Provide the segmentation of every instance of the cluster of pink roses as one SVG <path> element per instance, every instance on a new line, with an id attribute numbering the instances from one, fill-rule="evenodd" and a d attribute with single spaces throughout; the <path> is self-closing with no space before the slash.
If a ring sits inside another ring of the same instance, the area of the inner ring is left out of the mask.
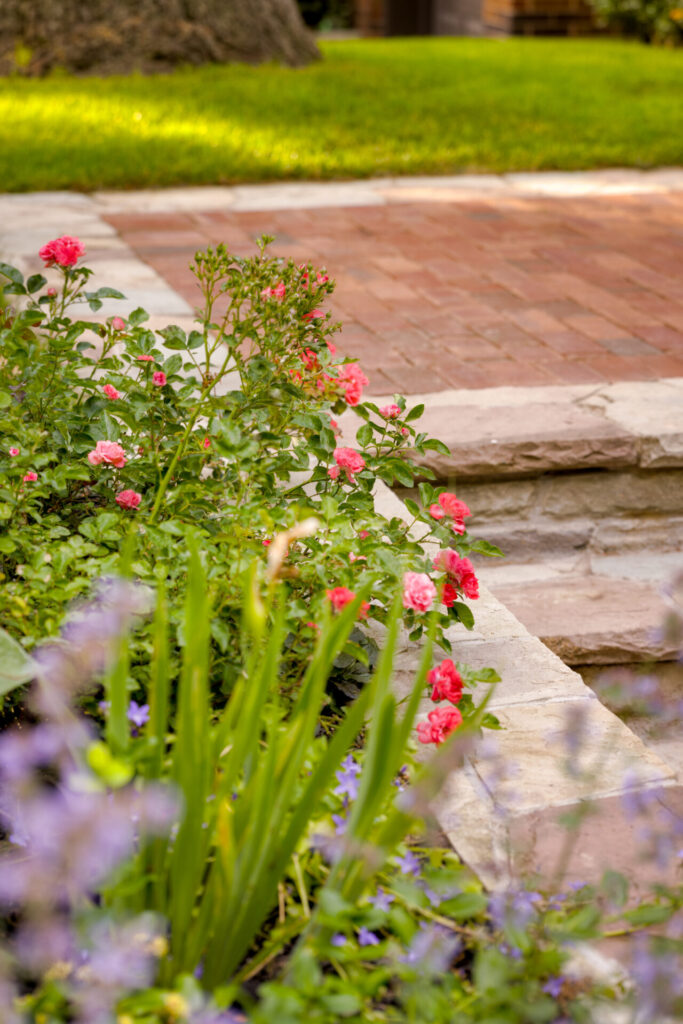
<path id="1" fill-rule="evenodd" d="M 348 482 L 353 483 L 356 474 L 364 469 L 366 464 L 362 456 L 351 448 L 345 447 L 339 447 L 334 450 L 334 457 L 336 464 L 327 471 L 331 479 L 336 480 L 339 476 L 342 469 L 345 471 Z"/>
<path id="2" fill-rule="evenodd" d="M 462 714 L 456 706 L 436 708 L 427 714 L 427 721 L 417 724 L 417 732 L 419 741 L 424 744 L 433 743 L 438 746 L 462 723 Z M 463 680 L 454 662 L 450 659 L 446 659 L 427 674 L 427 681 L 432 688 L 431 701 L 447 700 L 451 705 L 457 705 L 462 698 Z"/>
<path id="3" fill-rule="evenodd" d="M 451 607 L 458 598 L 459 592 L 471 599 L 476 599 L 479 595 L 477 578 L 470 560 L 459 556 L 453 549 L 442 549 L 433 562 L 433 569 L 446 573 L 446 579 L 442 587 L 441 600 L 446 607 Z M 421 612 L 430 610 L 437 595 L 437 587 L 427 573 L 405 572 L 403 579 L 403 604 L 405 608 Z"/>
<path id="4" fill-rule="evenodd" d="M 122 468 L 126 463 L 125 451 L 118 442 L 104 441 L 97 441 L 95 449 L 88 453 L 88 462 L 95 467 L 101 464 L 110 465 L 116 468 Z M 131 489 L 127 489 L 118 493 L 115 498 L 116 503 L 123 509 L 134 509 L 139 506 L 142 498 L 141 494 Z"/>
<path id="5" fill-rule="evenodd" d="M 454 533 L 461 535 L 465 533 L 466 528 L 463 520 L 471 515 L 469 507 L 452 493 L 444 492 L 438 497 L 438 503 L 431 504 L 429 510 L 430 514 L 434 519 L 441 520 L 448 516 L 452 521 L 452 528 Z"/>

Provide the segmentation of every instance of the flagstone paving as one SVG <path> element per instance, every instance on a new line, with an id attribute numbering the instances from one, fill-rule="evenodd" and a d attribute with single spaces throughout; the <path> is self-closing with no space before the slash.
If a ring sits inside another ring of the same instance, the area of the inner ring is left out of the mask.
<path id="1" fill-rule="evenodd" d="M 233 209 L 218 188 L 204 198 L 221 209 L 184 209 L 181 200 L 169 198 L 170 209 L 142 213 L 128 210 L 106 214 L 107 202 L 101 202 L 106 219 L 138 256 L 193 306 L 200 297 L 188 266 L 196 249 L 222 242 L 240 255 L 254 252 L 254 239 L 262 233 L 276 235 L 273 252 L 326 266 L 338 283 L 331 310 L 343 323 L 341 352 L 359 357 L 375 393 L 437 391 L 447 388 L 479 388 L 509 385 L 576 384 L 655 379 L 683 375 L 683 190 L 573 195 L 520 194 L 510 189 L 471 190 L 425 185 L 395 190 L 390 201 L 379 205 L 335 205 L 288 209 Z M 353 193 L 347 192 L 343 202 L 353 203 Z M 314 200 L 324 202 L 324 190 Z"/>

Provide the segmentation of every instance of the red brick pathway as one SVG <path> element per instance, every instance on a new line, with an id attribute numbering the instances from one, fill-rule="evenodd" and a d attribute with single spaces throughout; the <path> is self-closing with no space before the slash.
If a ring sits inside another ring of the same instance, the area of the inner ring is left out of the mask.
<path id="1" fill-rule="evenodd" d="M 325 265 L 338 284 L 331 309 L 345 325 L 339 341 L 342 353 L 359 357 L 375 393 L 437 391 L 447 388 L 640 380 L 683 375 L 683 193 L 585 198 L 493 198 L 489 201 L 392 203 L 384 206 L 231 213 L 227 212 L 110 216 L 109 221 L 143 260 L 152 265 L 192 305 L 200 299 L 188 265 L 195 250 L 222 241 L 240 255 L 253 252 L 253 239 L 262 233 L 276 234 L 275 253 Z"/>

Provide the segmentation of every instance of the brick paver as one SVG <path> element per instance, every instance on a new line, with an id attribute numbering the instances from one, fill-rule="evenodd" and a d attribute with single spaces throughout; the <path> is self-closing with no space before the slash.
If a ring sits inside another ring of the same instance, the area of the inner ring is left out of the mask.
<path id="1" fill-rule="evenodd" d="M 338 283 L 331 309 L 343 323 L 340 352 L 360 357 L 374 393 L 439 391 L 445 388 L 641 380 L 683 375 L 683 192 L 666 194 L 535 198 L 497 197 L 456 202 L 430 199 L 369 207 L 321 208 L 270 211 L 119 214 L 107 218 L 131 247 L 193 305 L 200 298 L 188 265 L 196 249 L 223 241 L 239 255 L 253 252 L 255 238 L 262 233 L 276 235 L 273 252 L 326 266 Z"/>

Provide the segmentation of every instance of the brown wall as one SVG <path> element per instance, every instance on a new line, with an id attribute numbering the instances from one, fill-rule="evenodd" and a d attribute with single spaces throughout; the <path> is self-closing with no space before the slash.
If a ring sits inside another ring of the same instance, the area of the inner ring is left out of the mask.
<path id="1" fill-rule="evenodd" d="M 443 35 L 576 35 L 589 33 L 594 26 L 586 0 L 432 0 L 429 24 L 425 23 L 425 11 L 428 6 L 427 0 L 414 0 L 414 6 L 418 12 L 419 31 L 428 34 Z M 356 0 L 356 27 L 366 35 L 378 35 L 393 34 L 405 13 L 399 10 L 410 6 L 409 0 Z"/>
<path id="2" fill-rule="evenodd" d="M 483 0 L 483 23 L 486 33 L 492 35 L 577 35 L 589 33 L 593 27 L 591 11 L 584 0 Z"/>

